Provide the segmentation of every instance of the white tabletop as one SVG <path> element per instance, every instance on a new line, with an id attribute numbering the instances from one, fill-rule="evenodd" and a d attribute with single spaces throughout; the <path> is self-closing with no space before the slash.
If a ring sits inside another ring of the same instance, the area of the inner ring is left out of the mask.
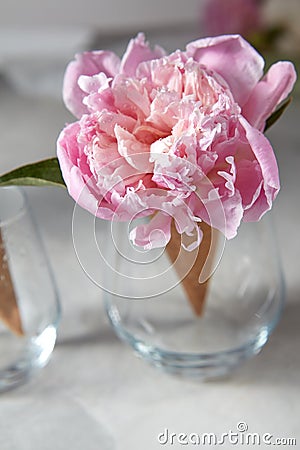
<path id="1" fill-rule="evenodd" d="M 74 203 L 65 191 L 57 188 L 27 188 L 29 198 L 37 218 L 55 275 L 63 309 L 63 315 L 58 341 L 49 365 L 27 384 L 13 391 L 3 394 L 0 399 L 0 450 L 92 450 L 96 449 L 151 450 L 162 448 L 157 439 L 158 434 L 166 430 L 177 433 L 220 433 L 235 430 L 238 422 L 246 422 L 250 432 L 270 433 L 277 437 L 298 438 L 297 446 L 285 448 L 300 448 L 300 359 L 299 355 L 300 341 L 300 282 L 299 269 L 300 239 L 298 234 L 300 218 L 300 196 L 299 99 L 295 99 L 291 107 L 270 134 L 277 154 L 281 171 L 282 190 L 274 207 L 274 215 L 287 284 L 287 304 L 281 321 L 262 353 L 247 363 L 229 379 L 212 382 L 200 382 L 164 374 L 136 357 L 131 349 L 117 339 L 108 322 L 102 304 L 102 293 L 86 276 L 78 263 L 72 246 L 71 219 Z M 56 137 L 66 121 L 72 121 L 61 102 L 55 99 L 26 97 L 2 86 L 0 98 L 1 173 L 21 164 L 55 155 Z M 185 448 L 178 444 L 165 448 Z"/>

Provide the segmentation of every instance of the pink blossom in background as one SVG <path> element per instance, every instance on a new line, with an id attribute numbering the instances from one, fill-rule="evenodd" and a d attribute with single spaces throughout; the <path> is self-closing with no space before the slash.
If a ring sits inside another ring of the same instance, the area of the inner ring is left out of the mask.
<path id="1" fill-rule="evenodd" d="M 262 21 L 261 0 L 205 0 L 205 1 L 201 10 L 201 16 L 200 18 L 203 34 L 209 36 L 213 36 L 236 33 L 246 36 L 260 29 L 262 25 Z"/>
<path id="2" fill-rule="evenodd" d="M 67 106 L 79 120 L 66 126 L 58 138 L 57 152 L 63 176 L 71 196 L 83 207 L 99 217 L 109 220 L 126 220 L 145 215 L 153 215 L 149 223 L 136 227 L 130 235 L 134 243 L 145 248 L 164 246 L 170 240 L 170 224 L 173 216 L 179 233 L 195 237 L 189 249 L 199 245 L 201 237 L 197 223 L 202 220 L 223 232 L 228 239 L 234 237 L 242 219 L 256 222 L 271 207 L 280 187 L 277 164 L 271 145 L 263 133 L 266 120 L 279 104 L 291 91 L 296 78 L 294 67 L 290 62 L 277 62 L 263 78 L 264 59 L 238 34 L 197 40 L 188 44 L 185 51 L 176 51 L 168 56 L 159 46 L 151 50 L 142 33 L 131 40 L 122 59 L 110 52 L 85 52 L 70 63 L 65 74 L 64 99 Z"/>

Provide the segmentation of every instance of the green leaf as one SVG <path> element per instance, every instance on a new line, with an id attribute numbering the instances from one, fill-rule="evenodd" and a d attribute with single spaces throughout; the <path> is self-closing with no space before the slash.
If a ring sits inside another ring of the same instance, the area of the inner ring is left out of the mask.
<path id="1" fill-rule="evenodd" d="M 18 185 L 29 186 L 56 186 L 65 187 L 65 183 L 60 170 L 59 163 L 57 158 L 49 158 L 51 159 L 44 160 L 34 163 L 23 166 L 13 170 L 1 176 L 0 177 L 0 186 Z"/>
<path id="2" fill-rule="evenodd" d="M 286 109 L 291 102 L 293 98 L 289 97 L 282 103 L 280 107 L 275 110 L 267 120 L 266 123 L 265 127 L 264 132 L 268 129 L 279 119 Z"/>

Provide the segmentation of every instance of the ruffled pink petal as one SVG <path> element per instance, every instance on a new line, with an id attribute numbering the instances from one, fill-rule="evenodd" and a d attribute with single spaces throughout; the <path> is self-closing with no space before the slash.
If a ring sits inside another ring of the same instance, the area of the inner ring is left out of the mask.
<path id="1" fill-rule="evenodd" d="M 196 214 L 205 222 L 224 234 L 227 239 L 231 239 L 235 237 L 239 226 L 243 217 L 243 212 L 242 201 L 240 193 L 237 191 L 232 195 L 221 198 L 217 189 L 212 189 L 206 199 L 203 198 L 201 202 L 196 201 L 197 207 Z"/>
<path id="2" fill-rule="evenodd" d="M 224 199 L 222 199 L 222 203 L 224 210 L 226 224 L 226 228 L 223 232 L 227 239 L 231 239 L 235 237 L 239 226 L 243 217 L 243 212 L 242 201 L 240 193 L 237 190 L 233 195 L 229 197 L 229 196 Z"/>
<path id="3" fill-rule="evenodd" d="M 99 114 L 99 129 L 106 134 L 113 138 L 116 137 L 115 133 L 115 129 L 116 125 L 121 127 L 131 133 L 132 133 L 136 125 L 136 121 L 131 117 L 123 114 L 119 111 L 118 112 L 114 112 L 104 109 Z"/>
<path id="4" fill-rule="evenodd" d="M 123 156 L 128 164 L 140 172 L 139 176 L 142 178 L 143 174 L 148 172 L 152 172 L 153 165 L 150 161 L 149 145 L 140 142 L 136 139 L 134 135 L 129 132 L 118 125 L 115 125 L 115 135 L 117 139 L 118 145 L 118 151 L 121 156 Z"/>
<path id="5" fill-rule="evenodd" d="M 121 62 L 120 73 L 123 73 L 128 76 L 133 76 L 136 74 L 136 70 L 139 64 L 143 62 L 155 59 L 160 58 L 166 54 L 164 50 L 161 47 L 157 46 L 152 50 L 147 42 L 145 42 L 145 37 L 143 33 L 139 33 L 136 38 L 130 40 L 125 53 L 123 57 Z"/>
<path id="6" fill-rule="evenodd" d="M 266 120 L 276 108 L 276 106 L 288 96 L 294 85 L 297 76 L 293 64 L 289 62 L 278 62 L 272 66 L 262 80 L 257 84 L 243 108 L 242 113 L 251 125 L 262 131 L 264 128 Z"/>
<path id="7" fill-rule="evenodd" d="M 86 93 L 90 93 L 101 92 L 101 90 L 107 89 L 109 86 L 109 82 L 112 78 L 108 78 L 103 72 L 101 72 L 92 76 L 82 75 L 78 78 L 78 85 L 82 91 Z"/>
<path id="8" fill-rule="evenodd" d="M 237 103 L 242 106 L 246 103 L 253 89 L 263 74 L 264 60 L 248 42 L 238 35 L 225 35 L 223 36 L 213 37 L 197 40 L 187 45 L 187 55 L 191 57 L 195 60 L 218 73 L 228 84 Z"/>
<path id="9" fill-rule="evenodd" d="M 235 186 L 240 193 L 242 198 L 243 208 L 247 210 L 255 203 L 257 199 L 260 194 L 263 183 L 262 175 L 260 167 L 256 160 L 251 161 L 246 159 L 237 161 L 237 176 Z"/>
<path id="10" fill-rule="evenodd" d="M 266 196 L 263 186 L 261 186 L 257 198 L 253 204 L 249 209 L 245 210 L 243 220 L 246 222 L 255 222 L 260 220 L 261 218 L 265 213 L 266 212 L 271 209 L 271 205 Z"/>
<path id="11" fill-rule="evenodd" d="M 81 89 L 78 84 L 79 77 L 83 75 L 92 76 L 103 71 L 105 75 L 109 77 L 114 77 L 118 72 L 120 64 L 120 60 L 113 52 L 107 51 L 94 51 L 92 52 L 85 52 L 81 54 L 77 54 L 74 61 L 71 62 L 67 67 L 64 78 L 63 89 L 63 99 L 67 107 L 75 116 L 79 118 L 84 114 L 88 112 L 87 106 L 83 104 L 82 101 L 86 94 Z"/>
<path id="12" fill-rule="evenodd" d="M 185 204 L 183 208 L 174 208 L 174 215 L 175 225 L 177 230 L 181 235 L 181 244 L 184 249 L 188 251 L 192 251 L 199 246 L 201 242 L 203 237 L 203 233 L 201 229 L 197 226 L 198 220 L 196 222 L 193 216 Z"/>
<path id="13" fill-rule="evenodd" d="M 147 250 L 154 248 L 158 248 L 165 247 L 169 241 L 171 237 L 171 223 L 172 217 L 162 213 L 158 213 L 146 224 L 138 226 L 131 231 L 129 237 L 132 242 L 136 245 L 141 247 Z"/>
<path id="14" fill-rule="evenodd" d="M 98 201 L 88 188 L 87 179 L 92 180 L 91 174 L 87 176 L 83 174 L 82 170 L 77 166 L 74 160 L 74 157 L 78 151 L 76 143 L 72 138 L 72 134 L 76 135 L 76 131 L 78 127 L 77 123 L 69 125 L 69 126 L 61 132 L 57 142 L 57 154 L 59 161 L 62 174 L 70 195 L 78 204 L 86 209 L 93 214 L 96 214 L 98 206 Z"/>
<path id="15" fill-rule="evenodd" d="M 253 127 L 241 116 L 240 122 L 245 131 L 246 137 L 252 150 L 254 155 L 260 166 L 263 182 L 262 190 L 256 201 L 245 213 L 244 220 L 247 221 L 258 221 L 267 210 L 271 209 L 273 200 L 275 199 L 280 188 L 278 168 L 275 156 L 273 150 L 269 141 L 260 131 Z"/>
<path id="16" fill-rule="evenodd" d="M 144 121 L 146 117 L 150 114 L 150 102 L 147 91 L 143 85 L 139 80 L 128 78 L 123 75 L 117 75 L 112 84 L 113 91 L 114 97 L 114 104 L 116 108 L 124 114 L 134 117 L 140 121 Z"/>

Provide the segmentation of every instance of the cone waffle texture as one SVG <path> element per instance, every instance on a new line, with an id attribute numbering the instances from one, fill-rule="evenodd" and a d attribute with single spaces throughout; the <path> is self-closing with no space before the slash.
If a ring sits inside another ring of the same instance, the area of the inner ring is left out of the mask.
<path id="1" fill-rule="evenodd" d="M 4 323 L 11 331 L 17 335 L 22 335 L 24 334 L 19 310 L 11 276 L 6 255 L 6 251 L 1 232 L 0 229 L 0 318 Z"/>
<path id="2" fill-rule="evenodd" d="M 200 246 L 191 252 L 184 250 L 181 244 L 181 235 L 177 232 L 174 221 L 172 221 L 171 238 L 166 248 L 169 257 L 172 262 L 177 273 L 181 280 L 181 284 L 184 289 L 188 299 L 196 315 L 201 316 L 203 313 L 209 281 L 209 279 L 202 283 L 199 282 L 199 278 L 211 248 L 212 242 L 212 228 L 202 221 L 199 225 L 203 233 L 203 237 Z"/>

